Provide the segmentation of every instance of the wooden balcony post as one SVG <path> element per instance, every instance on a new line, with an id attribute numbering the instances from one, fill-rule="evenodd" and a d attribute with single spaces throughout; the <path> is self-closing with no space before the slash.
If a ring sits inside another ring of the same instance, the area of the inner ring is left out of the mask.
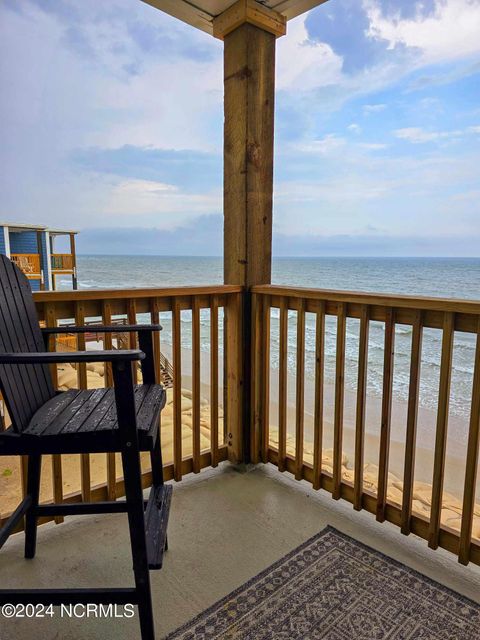
<path id="1" fill-rule="evenodd" d="M 37 247 L 37 251 L 39 256 L 40 268 L 40 273 L 41 277 L 40 282 L 40 290 L 44 290 L 48 288 L 45 281 L 46 277 L 43 267 L 43 253 L 42 234 L 41 230 L 36 232 Z"/>
<path id="2" fill-rule="evenodd" d="M 76 259 L 75 238 L 75 234 L 70 232 L 70 252 L 72 256 L 72 267 L 73 271 L 72 276 L 72 286 L 75 291 L 78 287 L 77 276 L 76 263 Z"/>
<path id="3" fill-rule="evenodd" d="M 214 35 L 224 41 L 224 284 L 240 284 L 246 288 L 242 303 L 241 322 L 234 322 L 226 315 L 226 328 L 227 336 L 233 325 L 239 335 L 226 341 L 226 381 L 236 380 L 236 389 L 226 394 L 226 422 L 234 461 L 250 462 L 251 423 L 251 301 L 249 289 L 254 284 L 269 284 L 271 280 L 273 173 L 275 61 L 275 39 L 286 33 L 286 20 L 282 15 L 252 0 L 240 0 L 215 18 L 213 25 Z M 235 349 L 237 344 L 243 345 L 240 350 Z M 238 366 L 237 371 L 228 370 Z M 239 353 L 241 362 L 236 362 Z"/>

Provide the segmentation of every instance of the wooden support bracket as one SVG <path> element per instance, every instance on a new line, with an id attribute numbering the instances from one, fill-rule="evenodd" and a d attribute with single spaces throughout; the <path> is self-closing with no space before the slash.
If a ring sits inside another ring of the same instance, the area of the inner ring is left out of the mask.
<path id="1" fill-rule="evenodd" d="M 213 36 L 222 40 L 227 35 L 245 23 L 249 23 L 278 37 L 282 36 L 286 34 L 286 17 L 279 13 L 259 3 L 255 0 L 239 0 L 226 10 L 213 19 Z"/>

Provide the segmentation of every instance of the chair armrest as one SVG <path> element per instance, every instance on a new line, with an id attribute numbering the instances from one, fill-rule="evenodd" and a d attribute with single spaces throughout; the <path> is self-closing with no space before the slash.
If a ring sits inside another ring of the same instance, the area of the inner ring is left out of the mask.
<path id="1" fill-rule="evenodd" d="M 138 340 L 140 349 L 143 354 L 141 366 L 143 382 L 146 384 L 155 384 L 155 378 L 154 348 L 153 343 L 153 332 L 162 330 L 161 324 L 141 324 L 139 325 L 105 325 L 49 327 L 41 329 L 43 335 L 46 351 L 49 347 L 49 342 L 50 336 L 55 334 L 82 333 L 88 332 L 93 333 L 109 333 L 138 332 Z M 68 359 L 63 362 L 70 362 Z"/>
<path id="2" fill-rule="evenodd" d="M 76 333 L 119 333 L 125 332 L 156 331 L 162 330 L 162 326 L 159 324 L 142 324 L 138 325 L 108 325 L 72 326 L 49 327 L 41 328 L 42 333 L 45 335 Z"/>
<path id="3" fill-rule="evenodd" d="M 108 362 L 117 363 L 142 360 L 146 357 L 142 350 L 107 350 L 105 351 L 56 352 L 11 353 L 4 353 L 0 354 L 0 364 L 44 364 L 67 363 Z"/>

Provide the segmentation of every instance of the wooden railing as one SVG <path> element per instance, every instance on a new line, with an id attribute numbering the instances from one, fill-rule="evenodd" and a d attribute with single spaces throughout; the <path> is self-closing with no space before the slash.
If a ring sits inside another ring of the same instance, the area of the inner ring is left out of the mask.
<path id="1" fill-rule="evenodd" d="M 51 266 L 53 271 L 62 271 L 69 272 L 73 271 L 74 267 L 74 256 L 71 254 L 65 254 L 51 253 Z"/>
<path id="2" fill-rule="evenodd" d="M 40 255 L 38 254 L 15 253 L 10 256 L 11 260 L 29 277 L 39 277 L 41 274 L 41 270 Z"/>
<path id="3" fill-rule="evenodd" d="M 160 354 L 166 350 L 173 367 L 173 388 L 167 390 L 168 403 L 162 414 L 162 448 L 165 478 L 180 481 L 184 474 L 201 470 L 227 459 L 238 461 L 241 454 L 237 406 L 240 381 L 237 358 L 228 358 L 224 375 L 223 360 L 224 347 L 230 342 L 240 344 L 237 310 L 243 289 L 235 286 L 208 286 L 186 288 L 41 292 L 34 294 L 40 320 L 48 326 L 63 324 L 83 324 L 88 321 L 99 321 L 109 325 L 117 319 L 124 318 L 130 323 L 161 323 L 164 331 L 156 332 L 154 344 L 156 377 L 160 380 Z M 42 496 L 44 501 L 67 502 L 114 499 L 124 493 L 124 489 L 120 459 L 112 453 L 76 456 L 54 455 L 49 463 L 43 467 L 43 477 L 51 476 L 51 491 Z M 112 372 L 106 366 L 102 380 L 81 363 L 74 372 L 73 385 L 79 388 L 88 388 L 94 376 L 97 386 L 112 386 Z M 50 349 L 86 349 L 85 335 L 78 334 L 76 345 L 56 343 L 51 337 Z M 144 458 L 143 486 L 150 486 L 151 480 L 148 458 Z M 54 383 L 61 388 L 65 377 L 65 369 L 54 369 Z M 109 349 L 116 346 L 116 334 L 106 334 L 103 347 Z M 20 477 L 25 491 L 25 461 L 23 461 Z M 131 335 L 131 347 L 136 346 L 136 335 Z M 137 380 L 141 374 L 139 370 L 133 373 Z M 8 515 L 4 511 L 1 515 L 3 522 Z"/>
<path id="4" fill-rule="evenodd" d="M 386 520 L 427 540 L 430 548 L 442 547 L 458 555 L 460 562 L 480 564 L 480 511 L 477 473 L 480 438 L 480 302 L 314 290 L 260 285 L 252 288 L 251 370 L 246 371 L 245 326 L 246 293 L 237 285 L 186 288 L 41 292 L 34 294 L 41 321 L 52 327 L 64 323 L 161 322 L 164 330 L 155 339 L 156 373 L 160 380 L 161 353 L 172 363 L 169 403 L 162 415 L 162 443 L 165 478 L 180 481 L 183 475 L 226 460 L 243 461 L 246 428 L 251 462 L 268 462 L 328 492 L 374 514 L 378 521 Z M 472 384 L 469 402 L 468 442 L 465 446 L 458 511 L 459 527 L 445 522 L 445 488 L 449 463 L 448 448 L 449 405 L 456 337 L 460 334 L 469 338 L 474 347 Z M 124 491 L 119 459 L 112 454 L 89 456 L 54 456 L 45 470 L 51 474 L 51 491 L 43 500 L 69 501 L 114 499 Z M 429 477 L 421 486 L 427 507 L 419 512 L 417 495 L 422 424 L 421 383 L 425 340 L 433 330 L 439 335 L 438 382 Z M 410 338 L 400 472 L 392 490 L 392 450 L 398 449 L 398 430 L 392 419 L 396 373 L 396 330 L 408 326 Z M 375 453 L 371 458 L 372 428 L 367 390 L 371 364 L 369 354 L 370 337 L 382 328 L 380 391 Z M 74 381 L 81 389 L 90 386 L 91 374 L 84 364 L 75 369 Z M 118 333 L 103 338 L 106 350 L 120 343 L 121 325 Z M 78 335 L 76 344 L 58 344 L 58 348 L 86 349 L 85 336 Z M 326 333 L 334 327 L 333 353 L 326 353 Z M 351 322 L 356 323 L 355 361 L 352 365 Z M 151 472 L 145 460 L 144 487 L 151 483 Z M 105 366 L 103 385 L 112 385 L 111 371 Z M 355 368 L 355 387 L 349 390 L 349 376 Z M 354 397 L 353 408 L 345 405 L 346 393 Z M 329 388 L 327 372 L 330 358 L 333 381 Z M 245 409 L 251 418 L 250 426 L 242 420 Z M 244 397 L 251 398 L 251 407 L 244 406 Z M 250 390 L 243 389 L 243 380 L 249 380 Z M 21 466 L 24 492 L 25 464 Z M 312 364 L 309 377 L 306 373 L 308 363 Z M 331 426 L 325 416 L 331 412 Z"/>
<path id="5" fill-rule="evenodd" d="M 480 431 L 480 303 L 476 302 L 289 288 L 276 286 L 257 286 L 252 288 L 252 343 L 253 351 L 251 448 L 253 461 L 270 462 L 319 488 L 329 491 L 335 499 L 343 498 L 351 502 L 356 510 L 365 509 L 375 514 L 378 521 L 387 520 L 399 526 L 404 534 L 414 533 L 427 540 L 431 548 L 442 547 L 457 554 L 461 563 L 466 564 L 470 561 L 480 564 L 480 538 L 472 539 L 472 523 L 480 514 L 480 504 L 475 503 Z M 455 529 L 444 523 L 442 519 L 445 498 L 444 489 L 447 455 L 447 434 L 454 340 L 456 333 L 471 333 L 475 342 L 473 383 L 471 388 L 468 442 L 464 452 L 462 485 L 464 494 L 459 498 L 461 525 Z M 438 330 L 441 334 L 441 345 L 433 461 L 429 483 L 422 483 L 427 505 L 421 514 L 414 508 L 417 438 L 419 399 L 424 329 Z M 403 475 L 394 486 L 401 497 L 397 500 L 388 498 L 392 413 L 393 384 L 395 377 L 395 329 L 401 325 L 411 326 L 408 396 L 405 413 Z M 375 464 L 376 481 L 364 487 L 365 445 L 368 424 L 366 419 L 369 331 L 373 323 L 381 323 L 383 330 L 383 364 L 376 458 Z M 352 427 L 353 466 L 347 465 L 344 445 L 345 425 L 344 413 L 347 324 L 353 318 L 357 324 L 356 345 L 356 382 Z M 326 453 L 325 388 L 325 326 L 328 317 L 330 324 L 335 321 L 334 389 L 331 393 L 333 409 L 331 432 L 332 449 Z M 313 422 L 311 448 L 305 444 L 305 350 L 306 314 L 314 314 L 309 318 L 310 341 L 313 346 L 313 399 L 311 403 Z M 294 389 L 294 424 L 288 425 L 287 386 Z M 273 427 L 269 412 L 276 399 L 278 424 Z M 289 354 L 294 361 L 294 380 L 289 380 L 288 367 Z M 270 362 L 274 347 L 278 371 L 271 371 Z M 278 391 L 273 392 L 273 382 L 272 375 L 278 376 Z M 273 343 L 271 327 L 275 321 L 277 342 Z M 293 328 L 295 345 L 287 344 Z"/>

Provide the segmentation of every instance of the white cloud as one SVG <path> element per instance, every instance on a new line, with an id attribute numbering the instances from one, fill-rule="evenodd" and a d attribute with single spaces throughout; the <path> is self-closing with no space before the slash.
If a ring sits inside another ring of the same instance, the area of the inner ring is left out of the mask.
<path id="1" fill-rule="evenodd" d="M 128 226 L 134 219 L 136 224 L 161 224 L 162 228 L 172 229 L 180 224 L 184 224 L 198 215 L 205 214 L 218 213 L 222 207 L 222 194 L 216 190 L 205 194 L 192 194 L 183 192 L 174 186 L 154 181 L 138 180 L 133 179 L 114 181 L 110 178 L 103 179 L 106 194 L 97 215 L 101 215 L 103 222 L 107 218 L 116 226 Z"/>
<path id="2" fill-rule="evenodd" d="M 3 86 L 8 87 L 0 105 L 5 141 L 2 145 L 2 209 L 5 215 L 61 226 L 67 218 L 78 220 L 79 227 L 144 225 L 174 228 L 200 215 L 222 211 L 221 190 L 189 194 L 170 184 L 72 170 L 68 164 L 69 152 L 79 147 L 94 146 L 116 148 L 126 145 L 175 149 L 220 150 L 222 135 L 222 44 L 185 26 L 178 27 L 193 49 L 200 38 L 212 51 L 212 56 L 162 56 L 161 52 L 139 51 L 129 37 L 126 24 L 120 18 L 99 27 L 86 21 L 82 27 L 97 56 L 95 62 L 88 62 L 66 45 L 62 28 L 51 13 L 26 8 L 24 14 L 3 10 L 0 31 Z M 396 233 L 453 233 L 460 224 L 467 235 L 478 227 L 478 153 L 452 158 L 413 153 L 408 157 L 394 158 L 377 129 L 371 141 L 348 134 L 358 132 L 358 122 L 339 125 L 341 133 L 324 135 L 323 110 L 334 110 L 351 98 L 360 96 L 365 103 L 352 118 L 368 128 L 369 118 L 400 102 L 369 94 L 395 83 L 416 66 L 469 53 L 475 48 L 465 16 L 468 12 L 474 26 L 479 2 L 446 0 L 429 19 L 381 21 L 372 13 L 374 29 L 391 43 L 419 49 L 410 56 L 394 56 L 350 76 L 342 71 L 342 58 L 327 45 L 309 40 L 304 16 L 288 23 L 288 36 L 277 41 L 277 86 L 305 123 L 278 122 L 298 137 L 277 148 L 286 177 L 275 181 L 275 224 L 289 233 L 349 233 L 369 225 Z M 480 126 L 466 126 L 476 119 L 445 124 L 426 121 L 436 130 L 408 127 L 394 131 L 396 136 L 413 144 L 432 142 L 443 143 L 480 133 Z M 139 2 L 132 3 L 132 19 L 144 9 L 154 27 L 169 31 L 177 22 Z M 126 73 L 124 63 L 140 59 L 138 75 Z M 449 17 L 448 31 L 437 40 L 434 33 Z M 459 7 L 460 27 L 446 8 Z M 453 131 L 439 131 L 443 128 L 467 127 Z M 466 43 L 450 44 L 466 36 Z M 122 50 L 114 54 L 116 43 Z"/>
<path id="3" fill-rule="evenodd" d="M 423 108 L 425 109 L 429 109 L 436 108 L 441 106 L 441 102 L 438 98 L 432 97 L 425 97 L 420 100 L 418 104 Z"/>
<path id="4" fill-rule="evenodd" d="M 359 143 L 358 146 L 362 149 L 364 149 L 368 151 L 376 151 L 383 150 L 388 148 L 388 145 L 385 143 Z"/>
<path id="5" fill-rule="evenodd" d="M 468 132 L 476 132 L 477 127 L 470 127 L 464 130 L 440 131 L 428 131 L 419 127 L 408 127 L 395 130 L 394 134 L 397 138 L 406 140 L 414 144 L 420 144 L 445 140 L 453 140 L 461 138 Z M 478 130 L 480 133 L 480 126 Z"/>
<path id="6" fill-rule="evenodd" d="M 362 130 L 362 128 L 356 123 L 352 123 L 346 128 L 350 131 L 355 134 L 360 134 Z"/>
<path id="7" fill-rule="evenodd" d="M 292 144 L 285 148 L 287 155 L 291 152 L 321 156 L 330 156 L 338 159 L 343 158 L 345 163 L 351 161 L 354 163 L 361 158 L 360 162 L 364 163 L 370 151 L 380 151 L 388 148 L 388 143 L 357 141 L 356 139 L 343 137 L 330 133 L 319 139 Z"/>
<path id="8" fill-rule="evenodd" d="M 84 55 L 71 47 L 64 25 L 53 12 L 45 12 L 26 2 L 19 12 L 0 7 L 0 72 L 5 90 L 0 101 L 0 119 L 2 123 L 2 145 L 0 151 L 2 201 L 0 207 L 4 217 L 61 226 L 70 218 L 78 227 L 97 226 L 106 222 L 126 226 L 133 223 L 155 224 L 159 219 L 168 226 L 174 219 L 181 222 L 196 215 L 221 211 L 221 193 L 186 194 L 164 183 L 122 179 L 79 171 L 70 161 L 71 153 L 80 148 L 97 147 L 118 148 L 127 144 L 145 147 L 209 150 L 221 148 L 222 132 L 222 44 L 207 35 L 192 30 L 190 44 L 192 48 L 201 40 L 211 48 L 211 54 L 196 59 L 172 53 L 168 58 L 160 52 L 142 52 L 128 34 L 128 21 L 118 17 L 123 4 L 111 2 L 111 18 L 100 26 L 87 19 L 81 25 L 83 35 L 94 48 L 94 56 Z M 176 23 L 174 19 L 139 2 L 134 2 L 131 9 L 131 24 L 141 17 L 170 37 Z M 141 65 L 137 76 L 121 70 L 123 65 L 141 56 Z M 98 6 L 90 1 L 90 8 L 96 10 Z"/>
<path id="9" fill-rule="evenodd" d="M 480 189 L 472 190 L 463 192 L 452 196 L 452 200 L 454 201 L 467 202 L 471 202 L 477 204 L 480 199 Z"/>
<path id="10" fill-rule="evenodd" d="M 387 105 L 382 103 L 378 103 L 380 104 L 367 104 L 363 106 L 363 112 L 367 114 L 380 112 L 386 109 Z"/>
<path id="11" fill-rule="evenodd" d="M 470 195 L 478 192 L 478 166 L 480 162 L 480 152 L 464 152 L 459 155 L 441 154 L 435 149 L 423 153 L 398 156 L 393 152 L 384 152 L 371 146 L 381 143 L 362 143 L 345 140 L 343 145 L 331 146 L 327 156 L 324 148 L 313 145 L 300 147 L 291 161 L 296 166 L 293 179 L 278 177 L 275 187 L 275 212 L 276 228 L 286 234 L 308 233 L 349 234 L 361 226 L 369 225 L 388 230 L 392 235 L 465 234 L 478 235 L 478 199 Z M 302 211 L 302 215 L 292 215 L 292 211 Z"/>
<path id="12" fill-rule="evenodd" d="M 340 148 L 346 146 L 346 139 L 333 134 L 326 134 L 323 138 L 304 143 L 301 143 L 292 147 L 303 153 L 312 153 L 316 154 L 319 153 L 323 155 L 328 155 L 336 152 Z"/>
<path id="13" fill-rule="evenodd" d="M 278 89 L 293 91 L 306 91 L 339 82 L 342 76 L 342 58 L 334 53 L 330 46 L 325 43 L 310 41 L 305 25 L 306 15 L 304 15 L 288 22 L 287 35 L 277 40 L 276 65 L 277 72 L 276 85 Z"/>
<path id="14" fill-rule="evenodd" d="M 400 45 L 412 48 L 421 50 L 421 64 L 447 61 L 471 55 L 480 52 L 480 3 L 476 0 L 445 0 L 436 3 L 436 8 L 432 15 L 423 16 L 420 11 L 414 18 L 401 18 L 399 14 L 393 17 L 385 17 L 382 13 L 379 2 L 375 0 L 366 0 L 365 5 L 370 22 L 369 36 L 388 41 L 390 49 Z"/>
<path id="15" fill-rule="evenodd" d="M 154 181 L 129 179 L 119 183 L 116 189 L 124 194 L 142 195 L 152 195 L 156 196 L 165 194 L 166 193 L 170 193 L 179 190 L 176 186 Z"/>
<path id="16" fill-rule="evenodd" d="M 128 33 L 129 22 L 119 17 L 96 24 L 93 19 L 82 24 L 82 36 L 93 53 L 85 56 L 72 49 L 69 34 L 54 13 L 46 13 L 26 2 L 22 13 L 3 10 L 0 21 L 0 37 L 2 42 L 0 62 L 3 84 L 10 87 L 3 100 L 17 125 L 29 123 L 42 129 L 37 134 L 48 136 L 56 147 L 93 146 L 113 148 L 127 144 L 142 146 L 152 145 L 164 148 L 210 150 L 221 146 L 222 127 L 220 118 L 215 132 L 209 122 L 221 114 L 223 95 L 222 44 L 212 37 L 184 26 L 179 27 L 174 19 L 139 2 L 133 2 L 131 23 L 141 18 L 162 33 L 170 35 L 179 30 L 188 31 L 192 48 L 199 43 L 210 48 L 211 56 L 187 57 L 172 52 L 167 56 L 160 51 L 144 52 Z M 128 74 L 123 68 L 137 60 L 141 61 L 138 74 Z M 121 3 L 111 3 L 119 11 L 124 8 Z"/>
<path id="17" fill-rule="evenodd" d="M 381 10 L 380 0 L 361 0 L 369 25 L 365 33 L 365 37 L 385 41 L 392 55 L 373 57 L 370 64 L 353 73 L 345 73 L 342 69 L 344 58 L 326 43 L 310 39 L 305 25 L 307 16 L 303 15 L 288 23 L 287 36 L 277 41 L 277 87 L 289 92 L 284 104 L 296 105 L 296 112 L 301 111 L 306 127 L 310 124 L 311 116 L 305 115 L 305 111 L 337 111 L 349 99 L 371 95 L 396 83 L 412 72 L 433 63 L 444 62 L 465 58 L 480 53 L 480 0 L 434 0 L 438 7 L 432 14 L 422 15 L 420 2 L 418 14 L 412 18 L 402 18 L 399 14 L 386 16 Z M 460 77 L 476 73 L 476 65 L 471 64 L 463 69 L 441 75 L 434 73 L 432 78 L 416 78 L 411 88 L 422 88 L 424 83 L 452 82 Z M 388 108 L 387 103 L 373 103 L 363 105 L 363 115 L 377 114 Z M 307 108 L 304 102 L 306 92 L 310 92 Z M 320 18 L 323 8 L 319 7 L 317 17 Z"/>

